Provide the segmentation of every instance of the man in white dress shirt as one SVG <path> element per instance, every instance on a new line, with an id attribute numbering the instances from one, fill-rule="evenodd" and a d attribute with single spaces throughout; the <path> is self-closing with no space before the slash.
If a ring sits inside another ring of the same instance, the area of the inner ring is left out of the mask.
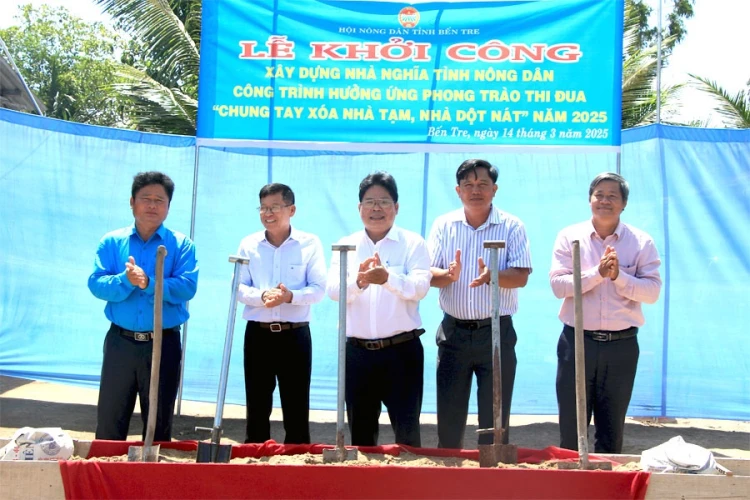
<path id="1" fill-rule="evenodd" d="M 516 336 L 511 317 L 518 309 L 517 289 L 525 286 L 532 269 L 529 244 L 523 223 L 515 216 L 499 210 L 493 202 L 497 189 L 498 170 L 486 160 L 473 159 L 462 162 L 456 173 L 456 192 L 464 207 L 438 217 L 434 223 L 428 239 L 432 266 L 432 286 L 440 288 L 439 303 L 445 314 L 437 333 L 438 354 L 437 383 L 438 447 L 462 449 L 473 374 L 477 379 L 478 424 L 480 428 L 493 428 L 493 382 L 489 252 L 482 244 L 488 240 L 504 240 L 507 246 L 499 251 L 498 269 L 501 348 L 503 428 L 508 427 L 517 360 L 515 352 Z M 478 444 L 492 444 L 493 435 L 479 436 Z M 507 431 L 504 437 L 507 444 Z"/>
<path id="2" fill-rule="evenodd" d="M 309 419 L 309 403 L 312 357 L 312 346 L 309 325 L 311 304 L 321 301 L 325 292 L 326 269 L 322 245 L 318 237 L 298 230 L 290 225 L 296 210 L 294 195 L 291 189 L 284 184 L 274 183 L 263 187 L 259 194 L 260 201 L 259 214 L 265 230 L 249 235 L 242 240 L 237 254 L 249 259 L 249 264 L 241 266 L 238 301 L 244 304 L 243 318 L 247 320 L 244 349 L 244 360 L 247 422 L 245 443 L 262 443 L 270 439 L 270 415 L 272 410 L 273 394 L 278 380 L 280 398 L 282 407 L 286 444 L 310 444 Z"/>
<path id="3" fill-rule="evenodd" d="M 396 182 L 389 173 L 377 172 L 366 176 L 359 186 L 359 211 L 365 229 L 342 239 L 339 244 L 356 245 L 356 252 L 348 257 L 346 347 L 346 404 L 352 444 L 356 446 L 377 446 L 381 404 L 385 404 L 394 430 L 396 443 L 420 447 L 421 439 L 419 423 L 423 394 L 424 351 L 419 336 L 424 332 L 417 304 L 428 292 L 430 285 L 430 260 L 425 241 L 420 235 L 394 225 L 399 206 Z M 334 300 L 339 300 L 339 252 L 334 252 L 328 279 L 327 294 Z"/>

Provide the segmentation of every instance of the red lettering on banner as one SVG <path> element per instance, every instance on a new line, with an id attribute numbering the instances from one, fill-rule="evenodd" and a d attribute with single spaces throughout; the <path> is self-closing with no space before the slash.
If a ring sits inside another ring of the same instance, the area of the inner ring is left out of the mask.
<path id="1" fill-rule="evenodd" d="M 259 60 L 272 59 L 287 59 L 285 60 L 295 59 L 294 49 L 295 43 L 287 40 L 287 36 L 270 36 L 265 44 L 269 51 L 254 51 L 258 41 L 240 41 L 239 44 L 242 50 L 238 57 L 241 59 L 255 59 Z"/>
<path id="2" fill-rule="evenodd" d="M 429 53 L 430 43 L 416 43 L 412 41 L 405 41 L 401 38 L 391 38 L 387 44 L 355 42 L 351 43 L 327 42 L 309 42 L 312 49 L 311 60 L 337 60 L 360 61 L 375 61 L 384 60 L 396 62 L 401 61 L 427 62 L 431 60 Z"/>
<path id="3" fill-rule="evenodd" d="M 546 60 L 561 63 L 571 63 L 578 62 L 583 56 L 579 44 L 559 44 L 551 45 L 534 43 L 530 45 L 524 44 L 506 44 L 498 40 L 492 40 L 480 45 L 473 43 L 459 43 L 449 46 L 446 50 L 446 56 L 453 61 L 460 62 L 473 62 L 477 61 L 490 62 L 502 62 L 506 61 L 513 62 L 542 62 Z"/>

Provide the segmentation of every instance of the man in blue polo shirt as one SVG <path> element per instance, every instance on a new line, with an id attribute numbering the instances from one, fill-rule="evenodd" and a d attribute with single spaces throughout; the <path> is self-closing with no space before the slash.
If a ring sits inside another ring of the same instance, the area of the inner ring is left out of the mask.
<path id="1" fill-rule="evenodd" d="M 149 406 L 149 390 L 151 366 L 156 253 L 159 246 L 164 245 L 167 250 L 164 266 L 162 354 L 159 381 L 159 400 L 154 441 L 171 441 L 172 416 L 179 383 L 181 356 L 180 326 L 189 318 L 185 303 L 194 297 L 197 287 L 198 269 L 193 242 L 183 234 L 168 229 L 162 224 L 167 217 L 175 183 L 166 175 L 159 172 L 145 172 L 136 174 L 132 185 L 130 204 L 135 221 L 132 225 L 107 233 L 99 242 L 93 271 L 87 283 L 94 297 L 107 301 L 104 313 L 111 324 L 105 340 L 97 414 L 96 439 L 126 440 L 137 395 L 140 403 L 144 438 Z"/>

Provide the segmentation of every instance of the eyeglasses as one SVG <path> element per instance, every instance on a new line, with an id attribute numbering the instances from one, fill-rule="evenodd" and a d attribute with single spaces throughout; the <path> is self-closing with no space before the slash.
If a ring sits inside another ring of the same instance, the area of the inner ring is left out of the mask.
<path id="1" fill-rule="evenodd" d="M 362 207 L 369 209 L 373 209 L 376 205 L 383 209 L 390 209 L 395 203 L 390 199 L 382 198 L 380 199 L 366 199 L 361 202 Z"/>
<path id="2" fill-rule="evenodd" d="M 291 203 L 286 205 L 279 205 L 265 206 L 261 206 L 257 207 L 257 211 L 260 213 L 270 212 L 274 214 L 279 213 L 283 208 L 290 207 Z"/>

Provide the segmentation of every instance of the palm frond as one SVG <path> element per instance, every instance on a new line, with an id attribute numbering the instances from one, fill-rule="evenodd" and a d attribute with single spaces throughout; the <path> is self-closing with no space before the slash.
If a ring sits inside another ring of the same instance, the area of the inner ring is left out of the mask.
<path id="1" fill-rule="evenodd" d="M 197 77 L 199 68 L 199 50 L 196 42 L 199 38 L 200 30 L 200 1 L 196 0 L 189 2 L 176 2 L 181 4 L 189 3 L 188 15 L 185 20 L 190 27 L 190 32 L 167 0 L 96 0 L 98 4 L 103 6 L 104 10 L 120 23 L 123 28 L 144 44 L 153 68 L 166 75 L 168 80 L 174 81 L 173 75 L 184 74 Z"/>
<path id="2" fill-rule="evenodd" d="M 112 87 L 131 102 L 130 111 L 138 129 L 144 131 L 188 135 L 196 135 L 196 125 L 197 100 L 186 94 L 178 88 L 170 88 L 163 85 L 142 71 L 127 65 L 122 65 L 118 70 L 117 74 L 120 80 Z"/>
<path id="3" fill-rule="evenodd" d="M 718 106 L 716 110 L 728 127 L 735 128 L 750 128 L 750 88 L 747 95 L 745 91 L 740 91 L 733 96 L 716 82 L 700 76 L 689 74 L 689 76 L 697 82 L 697 87 L 712 96 L 716 102 Z"/>

